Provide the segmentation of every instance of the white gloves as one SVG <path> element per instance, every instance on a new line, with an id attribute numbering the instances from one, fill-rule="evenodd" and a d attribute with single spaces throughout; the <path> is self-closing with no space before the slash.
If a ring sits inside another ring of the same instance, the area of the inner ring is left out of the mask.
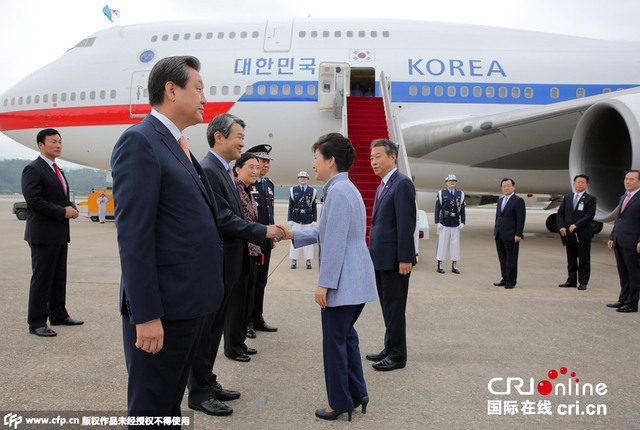
<path id="1" fill-rule="evenodd" d="M 295 224 L 294 223 L 293 221 L 288 221 L 288 223 L 291 227 Z"/>
<path id="2" fill-rule="evenodd" d="M 439 230 L 443 229 L 443 225 L 440 223 L 437 224 L 437 229 Z"/>
<path id="3" fill-rule="evenodd" d="M 464 228 L 464 223 L 460 223 L 458 227 L 459 230 L 460 228 L 460 230 Z"/>

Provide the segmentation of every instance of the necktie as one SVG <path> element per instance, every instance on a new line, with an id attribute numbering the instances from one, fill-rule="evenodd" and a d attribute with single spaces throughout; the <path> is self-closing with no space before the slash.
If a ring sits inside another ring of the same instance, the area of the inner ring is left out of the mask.
<path id="1" fill-rule="evenodd" d="M 187 145 L 186 140 L 184 137 L 185 136 L 181 136 L 178 141 L 181 147 L 185 153 L 190 162 L 191 160 L 190 152 Z"/>
<path id="2" fill-rule="evenodd" d="M 60 171 L 56 163 L 53 163 L 53 166 L 56 173 L 62 185 L 65 195 L 66 197 L 67 193 L 67 192 L 64 180 Z"/>
<path id="3" fill-rule="evenodd" d="M 629 193 L 627 193 L 627 195 L 622 205 L 620 213 L 621 211 L 621 214 L 624 210 L 627 204 L 630 199 L 631 194 Z"/>
<path id="4" fill-rule="evenodd" d="M 228 173 L 233 183 L 234 177 L 233 171 L 230 165 L 228 168 Z"/>
<path id="5" fill-rule="evenodd" d="M 580 198 L 579 194 L 576 193 L 574 197 L 574 210 L 576 209 Z"/>
<path id="6" fill-rule="evenodd" d="M 508 200 L 508 197 L 504 197 L 502 203 L 501 211 L 504 211 L 504 209 Z"/>
<path id="7" fill-rule="evenodd" d="M 381 194 L 384 187 L 385 186 L 384 181 L 381 181 L 381 184 L 379 185 L 378 192 L 376 196 L 376 200 L 378 200 Z"/>

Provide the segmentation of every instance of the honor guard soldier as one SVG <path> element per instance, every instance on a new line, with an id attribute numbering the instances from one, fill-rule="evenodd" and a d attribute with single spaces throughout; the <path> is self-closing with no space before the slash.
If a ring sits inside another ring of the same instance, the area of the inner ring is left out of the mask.
<path id="1" fill-rule="evenodd" d="M 273 158 L 270 154 L 272 147 L 271 145 L 264 144 L 251 147 L 247 152 L 256 155 L 259 160 L 260 170 L 259 176 L 256 182 L 250 186 L 250 190 L 257 205 L 258 213 L 258 223 L 266 225 L 274 225 L 274 184 L 266 175 L 270 168 L 270 163 Z M 255 292 L 253 300 L 249 300 L 249 308 L 248 310 L 249 320 L 247 328 L 247 337 L 252 338 L 256 337 L 255 331 L 276 332 L 278 327 L 271 326 L 266 323 L 263 317 L 264 294 L 267 282 L 270 261 L 271 251 L 274 246 L 272 240 L 268 239 L 266 244 L 261 247 L 262 255 L 258 262 L 255 284 Z"/>
<path id="2" fill-rule="evenodd" d="M 456 189 L 457 179 L 454 174 L 449 174 L 445 179 L 447 188 L 438 192 L 434 214 L 436 224 L 439 231 L 439 238 L 437 248 L 436 258 L 438 261 L 437 273 L 445 273 L 443 266 L 443 261 L 446 257 L 447 249 L 449 246 L 449 255 L 452 262 L 452 272 L 456 274 L 460 273 L 457 267 L 457 263 L 460 259 L 460 231 L 464 226 L 466 218 L 465 213 L 465 196 L 463 192 Z"/>
<path id="3" fill-rule="evenodd" d="M 309 178 L 309 174 L 305 171 L 300 171 L 298 175 L 299 186 L 291 187 L 290 194 L 288 216 L 288 222 L 293 230 L 306 230 L 314 227 L 317 220 L 316 195 L 316 189 L 307 185 Z M 313 244 L 302 247 L 306 261 L 306 268 L 311 270 L 311 261 L 314 257 L 313 252 Z M 292 243 L 290 246 L 290 257 L 292 260 L 291 269 L 296 269 L 300 248 L 294 248 Z"/>

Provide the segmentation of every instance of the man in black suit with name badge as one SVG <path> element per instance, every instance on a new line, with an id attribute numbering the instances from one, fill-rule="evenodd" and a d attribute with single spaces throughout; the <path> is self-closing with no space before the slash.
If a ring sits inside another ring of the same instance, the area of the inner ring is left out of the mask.
<path id="1" fill-rule="evenodd" d="M 627 313 L 638 312 L 638 304 L 640 292 L 640 198 L 637 193 L 640 188 L 640 170 L 631 170 L 625 175 L 624 185 L 627 192 L 620 198 L 619 209 L 607 246 L 614 251 L 619 274 L 621 289 L 618 302 L 606 305 L 609 307 L 616 308 L 618 312 Z"/>
<path id="2" fill-rule="evenodd" d="M 495 286 L 504 286 L 505 290 L 514 288 L 517 282 L 517 266 L 519 250 L 519 244 L 522 240 L 526 214 L 526 210 L 524 200 L 515 194 L 515 182 L 509 178 L 504 178 L 501 182 L 501 189 L 504 195 L 498 201 L 497 205 L 494 232 L 495 241 L 500 264 L 502 279 L 498 282 L 494 283 Z"/>
<path id="3" fill-rule="evenodd" d="M 58 334 L 46 325 L 47 317 L 52 325 L 81 325 L 83 321 L 71 319 L 66 309 L 66 287 L 68 243 L 70 242 L 69 219 L 76 219 L 79 215 L 77 210 L 69 198 L 69 186 L 64 175 L 55 162 L 56 158 L 60 156 L 62 148 L 62 140 L 60 134 L 55 129 L 45 129 L 38 132 L 36 140 L 41 153 L 39 157 L 24 168 L 22 175 L 22 191 L 26 201 L 28 211 L 24 239 L 28 242 L 31 249 L 32 265 L 33 272 L 30 285 L 28 315 L 29 333 L 44 337 L 52 337 Z"/>
<path id="4" fill-rule="evenodd" d="M 591 222 L 595 216 L 596 206 L 596 197 L 586 192 L 589 180 L 588 176 L 580 174 L 574 177 L 573 185 L 575 193 L 566 194 L 557 212 L 557 225 L 566 248 L 568 276 L 567 281 L 558 287 L 576 287 L 580 290 L 586 290 L 590 275 L 590 251 L 593 234 L 591 226 Z"/>

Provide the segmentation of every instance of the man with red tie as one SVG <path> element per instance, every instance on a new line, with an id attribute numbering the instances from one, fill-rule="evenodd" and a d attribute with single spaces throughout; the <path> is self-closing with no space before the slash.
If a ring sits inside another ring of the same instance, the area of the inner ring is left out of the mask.
<path id="1" fill-rule="evenodd" d="M 607 304 L 608 307 L 617 308 L 617 312 L 625 313 L 638 312 L 638 304 L 640 292 L 640 200 L 638 193 L 640 186 L 640 170 L 630 170 L 626 175 L 624 181 L 626 192 L 620 199 L 619 209 L 607 246 L 614 251 L 618 269 L 621 287 L 619 298 L 616 303 Z"/>
<path id="2" fill-rule="evenodd" d="M 69 219 L 75 219 L 80 215 L 69 197 L 69 185 L 55 161 L 61 154 L 62 140 L 58 131 L 50 128 L 39 131 L 37 135 L 37 143 L 41 155 L 25 167 L 22 173 L 22 191 L 27 203 L 28 212 L 24 239 L 28 242 L 31 249 L 32 267 L 33 272 L 30 285 L 28 313 L 29 333 L 44 337 L 52 337 L 58 334 L 47 326 L 47 317 L 52 325 L 82 325 L 83 321 L 71 319 L 66 309 L 66 279 L 68 242 L 70 242 Z"/>

